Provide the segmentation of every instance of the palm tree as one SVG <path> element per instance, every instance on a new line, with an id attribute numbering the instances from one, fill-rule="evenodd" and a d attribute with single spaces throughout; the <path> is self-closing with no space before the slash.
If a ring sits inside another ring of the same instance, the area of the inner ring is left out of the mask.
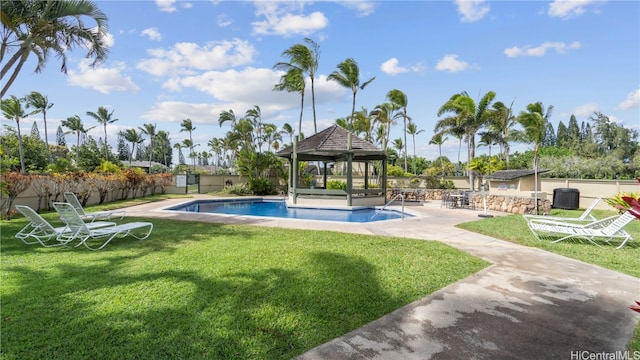
<path id="1" fill-rule="evenodd" d="M 444 166 L 442 166 L 442 145 L 449 139 L 441 132 L 437 132 L 439 133 L 434 134 L 429 142 L 430 145 L 433 144 L 438 146 L 440 163 L 442 168 L 442 175 L 440 176 L 444 177 Z"/>
<path id="2" fill-rule="evenodd" d="M 501 150 L 504 154 L 507 169 L 509 169 L 509 158 L 510 148 L 509 143 L 512 139 L 510 132 L 513 128 L 516 122 L 516 118 L 512 111 L 513 101 L 508 108 L 503 102 L 498 101 L 493 104 L 493 115 L 489 117 L 488 130 L 494 134 L 494 137 Z"/>
<path id="3" fill-rule="evenodd" d="M 120 119 L 113 119 L 112 117 L 114 110 L 109 112 L 106 107 L 100 106 L 96 112 L 89 112 L 91 111 L 86 112 L 86 115 L 90 116 L 96 120 L 103 126 L 104 132 L 104 152 L 105 160 L 109 161 L 109 153 L 107 139 L 107 125 L 115 122 Z"/>
<path id="4" fill-rule="evenodd" d="M 404 129 L 403 127 L 405 149 L 404 150 L 404 171 L 407 172 L 407 148 L 406 150 L 407 142 L 406 136 L 407 134 L 407 119 L 408 121 L 407 110 L 408 100 L 406 95 L 401 91 L 397 89 L 393 89 L 387 93 L 386 97 L 391 103 L 395 105 L 402 110 L 401 115 L 403 119 Z"/>
<path id="5" fill-rule="evenodd" d="M 17 77 L 22 67 L 32 53 L 37 57 L 36 74 L 43 70 L 49 56 L 49 52 L 55 53 L 56 57 L 62 59 L 61 71 L 66 74 L 66 51 L 70 51 L 77 47 L 88 49 L 86 57 L 93 59 L 91 66 L 97 66 L 107 58 L 108 48 L 105 41 L 107 33 L 107 17 L 93 2 L 85 0 L 65 0 L 63 1 L 2 1 L 2 18 L 3 32 L 0 45 L 0 63 L 5 63 L 0 72 L 0 81 L 13 68 L 11 75 L 0 92 L 0 99 L 4 96 Z M 84 26 L 87 17 L 95 22 L 96 26 Z M 7 52 L 14 52 L 6 63 L 4 58 Z"/>
<path id="6" fill-rule="evenodd" d="M 194 147 L 192 137 L 192 132 L 196 129 L 193 125 L 191 119 L 187 119 L 189 118 L 183 120 L 181 124 L 181 128 L 180 132 L 188 131 L 189 135 L 189 141 L 190 147 L 189 145 L 190 152 L 189 157 L 192 158 L 192 162 L 194 173 L 195 171 L 195 159 L 193 156 L 193 149 Z"/>
<path id="7" fill-rule="evenodd" d="M 475 156 L 475 137 L 479 129 L 486 125 L 491 114 L 490 107 L 491 103 L 496 95 L 494 91 L 489 91 L 481 98 L 477 105 L 473 99 L 465 92 L 453 95 L 438 111 L 438 117 L 446 113 L 453 113 L 455 119 L 456 125 L 464 129 L 465 139 L 468 145 L 468 161 L 471 161 Z M 469 172 L 469 179 L 471 190 L 474 190 L 473 176 L 473 172 Z"/>
<path id="8" fill-rule="evenodd" d="M 299 92 L 301 96 L 301 100 L 299 122 L 298 132 L 300 135 L 301 131 L 304 104 L 305 88 L 305 84 L 302 71 L 297 68 L 290 68 L 285 74 L 281 76 L 279 83 L 274 86 L 273 90 L 276 91 Z"/>
<path id="9" fill-rule="evenodd" d="M 210 139 L 208 143 L 207 144 L 212 151 L 215 155 L 216 162 L 215 163 L 215 167 L 219 166 L 220 162 L 220 156 L 222 152 L 222 143 L 221 139 L 217 138 L 213 137 L 215 138 Z"/>
<path id="10" fill-rule="evenodd" d="M 12 119 L 16 121 L 18 137 L 19 153 L 21 169 L 21 173 L 26 173 L 24 159 L 22 139 L 20 127 L 20 119 L 24 118 L 28 116 L 25 111 L 22 107 L 22 103 L 16 96 L 12 95 L 10 98 L 1 100 L 0 105 L 3 116 L 8 119 Z"/>
<path id="11" fill-rule="evenodd" d="M 374 122 L 379 123 L 378 138 L 381 143 L 384 150 L 386 151 L 389 141 L 391 126 L 395 124 L 395 120 L 397 117 L 396 111 L 398 110 L 397 106 L 389 102 L 385 102 L 385 103 L 378 105 L 371 111 L 370 116 Z"/>
<path id="12" fill-rule="evenodd" d="M 319 46 L 316 42 L 309 38 L 305 38 L 304 40 L 310 47 L 303 44 L 296 44 L 283 52 L 281 56 L 289 58 L 289 62 L 280 62 L 273 66 L 274 68 L 284 70 L 288 72 L 294 69 L 302 74 L 308 74 L 311 82 L 312 104 L 314 127 L 314 133 L 317 133 L 317 125 L 315 105 L 315 95 L 314 82 L 319 63 Z M 303 88 L 304 90 L 304 77 L 302 80 Z"/>
<path id="13" fill-rule="evenodd" d="M 402 138 L 396 138 L 398 139 L 394 139 L 393 144 L 395 149 L 397 149 L 399 154 L 401 154 L 404 149 L 406 148 L 404 145 Z"/>
<path id="14" fill-rule="evenodd" d="M 149 173 L 151 173 L 151 166 L 152 158 L 154 151 L 154 147 L 155 143 L 154 141 L 157 134 L 156 133 L 156 126 L 155 124 L 146 123 L 142 125 L 144 126 L 139 128 L 145 135 L 149 136 Z"/>
<path id="15" fill-rule="evenodd" d="M 533 168 L 534 166 L 535 196 L 537 200 L 538 186 L 538 154 L 540 146 L 544 140 L 546 132 L 546 128 L 554 106 L 550 105 L 545 111 L 542 101 L 530 104 L 526 106 L 527 111 L 521 111 L 517 118 L 518 123 L 520 123 L 524 130 L 514 132 L 514 136 L 516 140 L 525 143 L 534 144 L 534 159 Z M 538 209 L 538 205 L 536 200 L 535 210 L 537 215 Z"/>
<path id="16" fill-rule="evenodd" d="M 414 166 L 413 170 L 415 175 L 415 173 L 416 147 L 415 146 L 415 136 L 425 131 L 423 130 L 418 130 L 417 126 L 414 122 L 409 122 L 407 126 L 406 133 L 407 133 L 412 136 L 413 150 Z M 406 144 L 405 146 L 405 152 L 406 150 Z"/>
<path id="17" fill-rule="evenodd" d="M 263 133 L 264 128 L 261 119 L 261 111 L 259 105 L 254 105 L 254 107 L 246 111 L 245 117 L 250 121 L 256 134 L 255 140 L 256 140 L 258 147 L 258 152 L 262 152 L 261 146 L 264 138 Z"/>
<path id="18" fill-rule="evenodd" d="M 126 141 L 131 143 L 132 147 L 131 146 L 131 151 L 129 155 L 129 165 L 131 165 L 132 160 L 135 149 L 137 144 L 141 144 L 144 140 L 142 136 L 142 132 L 137 132 L 136 129 L 132 128 L 131 129 L 127 129 L 125 132 L 121 132 L 121 134 Z"/>
<path id="19" fill-rule="evenodd" d="M 79 149 L 80 138 L 81 134 L 86 134 L 90 130 L 95 127 L 88 128 L 90 129 L 85 129 L 81 119 L 77 114 L 73 116 L 61 121 L 61 125 L 69 129 L 65 134 L 71 133 L 75 134 L 77 139 L 76 148 L 76 167 L 79 163 Z"/>
<path id="20" fill-rule="evenodd" d="M 25 97 L 26 105 L 27 109 L 31 107 L 35 109 L 29 115 L 35 114 L 42 113 L 43 117 L 45 137 L 45 141 L 47 154 L 48 159 L 51 161 L 48 139 L 48 135 L 46 113 L 54 104 L 49 102 L 47 97 L 36 91 L 33 91 Z"/>
<path id="21" fill-rule="evenodd" d="M 363 89 L 375 79 L 375 76 L 366 81 L 361 84 L 360 77 L 360 71 L 357 62 L 352 58 L 348 58 L 337 65 L 338 70 L 332 72 L 327 78 L 328 81 L 334 81 L 343 87 L 351 89 L 353 95 L 351 115 L 349 119 L 349 123 L 352 124 L 354 120 L 356 99 L 357 91 Z"/>
<path id="22" fill-rule="evenodd" d="M 282 127 L 282 132 L 283 132 L 288 134 L 290 138 L 290 144 L 293 144 L 293 137 L 294 131 L 292 127 L 289 123 L 285 123 Z"/>
<path id="23" fill-rule="evenodd" d="M 161 151 L 163 158 L 163 164 L 168 167 L 169 165 L 167 158 L 167 154 L 172 152 L 171 151 L 170 137 L 168 132 L 163 130 L 159 130 L 157 134 L 155 140 L 156 145 Z"/>
<path id="24" fill-rule="evenodd" d="M 222 110 L 219 116 L 219 125 L 221 128 L 223 124 L 227 122 L 231 122 L 231 126 L 234 127 L 237 121 L 236 115 L 232 109 L 228 110 Z"/>

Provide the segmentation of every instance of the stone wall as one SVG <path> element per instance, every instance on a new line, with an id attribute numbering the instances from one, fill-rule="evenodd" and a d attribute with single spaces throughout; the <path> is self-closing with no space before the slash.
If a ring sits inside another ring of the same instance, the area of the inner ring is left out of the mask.
<path id="1" fill-rule="evenodd" d="M 514 214 L 535 214 L 535 199 L 528 197 L 509 196 L 499 195 L 487 195 L 487 210 L 504 212 Z M 441 201 L 444 192 L 451 192 L 451 190 L 433 189 L 415 189 L 416 195 L 409 194 L 412 190 L 406 189 L 402 192 L 408 192 L 406 199 L 420 201 Z M 538 212 L 541 214 L 549 214 L 552 204 L 551 200 L 542 199 L 538 199 Z M 476 210 L 484 209 L 482 195 L 479 193 L 471 193 L 469 198 L 473 200 Z M 393 190 L 389 190 L 386 198 L 391 199 L 394 195 Z"/>

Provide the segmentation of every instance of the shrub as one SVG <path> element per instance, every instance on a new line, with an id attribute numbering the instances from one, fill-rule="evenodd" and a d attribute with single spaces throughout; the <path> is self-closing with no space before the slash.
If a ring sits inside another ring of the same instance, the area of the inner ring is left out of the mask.
<path id="1" fill-rule="evenodd" d="M 268 195 L 273 193 L 273 184 L 269 179 L 265 178 L 255 178 L 249 180 L 248 185 L 251 192 L 256 195 Z"/>
<path id="2" fill-rule="evenodd" d="M 347 186 L 347 184 L 345 181 L 337 180 L 331 180 L 327 182 L 327 189 L 330 190 L 346 190 Z"/>

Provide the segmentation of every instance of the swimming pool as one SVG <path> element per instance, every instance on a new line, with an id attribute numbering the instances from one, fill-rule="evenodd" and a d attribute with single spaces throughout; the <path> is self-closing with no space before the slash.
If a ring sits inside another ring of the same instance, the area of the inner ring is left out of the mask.
<path id="1" fill-rule="evenodd" d="M 397 219 L 402 219 L 402 212 L 387 209 L 381 210 L 373 208 L 343 209 L 335 209 L 300 207 L 288 207 L 283 200 L 253 199 L 226 199 L 224 200 L 199 200 L 171 207 L 165 210 L 234 215 L 240 215 L 264 217 L 286 218 L 361 223 Z M 403 217 L 412 217 L 413 215 L 405 213 Z"/>

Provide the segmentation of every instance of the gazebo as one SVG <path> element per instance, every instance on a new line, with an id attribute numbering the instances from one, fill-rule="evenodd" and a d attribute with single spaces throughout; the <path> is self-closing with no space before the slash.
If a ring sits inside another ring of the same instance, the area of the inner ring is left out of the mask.
<path id="1" fill-rule="evenodd" d="M 288 200 L 289 205 L 306 205 L 336 207 L 353 207 L 380 206 L 386 203 L 386 152 L 367 141 L 352 135 L 349 131 L 335 125 L 298 142 L 296 137 L 292 145 L 280 151 L 275 155 L 288 159 L 289 165 Z M 298 181 L 298 161 L 316 161 L 324 163 L 323 180 L 324 187 L 300 187 Z M 335 163 L 346 162 L 346 189 L 327 189 L 327 163 Z M 379 188 L 369 188 L 369 171 L 370 161 L 380 160 L 382 163 L 382 181 Z M 354 163 L 364 163 L 364 184 L 362 188 L 354 188 L 353 175 Z"/>

